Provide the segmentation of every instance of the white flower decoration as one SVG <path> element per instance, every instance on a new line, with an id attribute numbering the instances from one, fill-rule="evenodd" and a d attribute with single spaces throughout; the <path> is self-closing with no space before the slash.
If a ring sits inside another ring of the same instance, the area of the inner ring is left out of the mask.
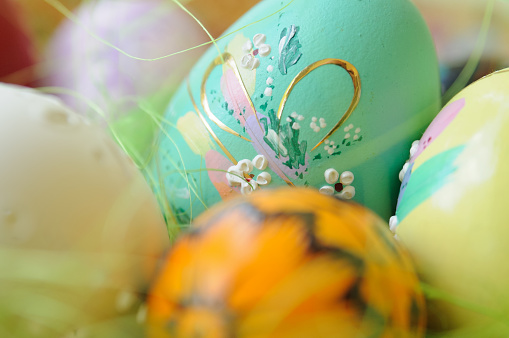
<path id="1" fill-rule="evenodd" d="M 263 170 L 267 167 L 268 161 L 263 155 L 257 155 L 253 160 L 245 159 L 239 161 L 237 165 L 229 167 L 225 176 L 231 186 L 240 186 L 240 190 L 242 194 L 249 194 L 255 190 L 259 189 L 260 186 L 267 185 L 271 182 L 271 175 L 267 172 L 260 173 L 255 180 L 253 175 L 249 175 L 255 166 L 258 169 Z"/>
<path id="2" fill-rule="evenodd" d="M 241 67 L 252 70 L 258 68 L 260 64 L 260 60 L 255 57 L 258 56 L 265 57 L 271 54 L 271 48 L 269 44 L 265 44 L 266 39 L 266 35 L 262 34 L 256 34 L 253 38 L 253 42 L 248 41 L 243 45 L 242 49 L 246 54 L 242 57 L 241 62 Z"/>
<path id="3" fill-rule="evenodd" d="M 336 195 L 344 199 L 352 199 L 355 195 L 355 187 L 351 185 L 354 180 L 354 174 L 349 171 L 345 171 L 340 175 L 337 170 L 330 168 L 324 172 L 324 177 L 326 182 L 331 185 L 326 185 L 320 188 L 319 191 L 324 194 L 329 195 L 333 195 L 337 189 L 339 191 Z M 339 188 L 336 187 L 338 180 L 340 184 Z"/>

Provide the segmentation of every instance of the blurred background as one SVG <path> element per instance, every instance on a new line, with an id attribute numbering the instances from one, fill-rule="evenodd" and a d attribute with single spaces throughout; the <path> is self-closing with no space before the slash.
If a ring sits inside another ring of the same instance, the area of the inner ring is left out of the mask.
<path id="1" fill-rule="evenodd" d="M 435 41 L 439 58 L 442 65 L 442 76 L 445 89 L 453 82 L 473 52 L 479 46 L 478 39 L 489 0 L 413 0 L 423 15 L 429 26 Z M 45 60 L 44 55 L 50 40 L 65 17 L 55 4 L 59 3 L 71 10 L 76 10 L 79 6 L 87 3 L 92 6 L 101 1 L 93 0 L 63 0 L 59 1 L 31 0 L 2 0 L 0 15 L 3 21 L 18 21 L 23 27 L 26 38 L 32 42 L 32 54 L 26 58 L 32 58 L 32 65 L 38 65 Z M 483 48 L 481 61 L 476 71 L 475 78 L 494 70 L 509 66 L 509 46 L 507 33 L 509 26 L 509 1 L 497 0 L 495 6 Z M 259 1 L 255 0 L 183 0 L 182 2 L 209 31 L 212 36 L 216 38 L 241 15 Z M 24 68 L 20 59 L 18 67 L 13 66 L 10 72 L 3 71 L 0 75 L 1 81 L 23 82 L 23 76 L 28 79 L 27 73 L 34 74 L 26 66 L 31 64 L 27 60 Z M 7 61 L 5 57 L 6 50 L 13 49 L 14 38 L 8 34 L 1 34 L 0 39 L 2 50 L 2 69 Z M 38 80 L 46 74 L 40 68 L 35 72 Z M 204 35 L 202 42 L 208 41 L 208 37 Z M 167 46 L 167 51 L 173 52 L 171 46 Z M 171 5 L 171 0 L 162 1 Z M 187 47 L 192 47 L 190 40 Z M 199 52 L 204 52 L 202 47 Z M 137 2 L 148 2 L 141 0 Z"/>
<path id="2" fill-rule="evenodd" d="M 69 106 L 106 127 L 141 167 L 150 155 L 151 144 L 157 124 L 154 120 L 161 115 L 176 89 L 198 58 L 210 45 L 211 37 L 216 38 L 259 0 L 183 0 L 179 2 L 187 9 L 188 14 L 172 0 L 0 0 L 0 81 L 38 87 L 45 87 L 45 91 L 59 96 Z M 442 91 L 444 104 L 467 84 L 491 72 L 509 66 L 509 29 L 509 2 L 500 0 L 413 0 L 428 24 L 435 42 L 441 69 Z M 206 33 L 196 20 L 206 28 Z"/>
<path id="3" fill-rule="evenodd" d="M 474 74 L 469 80 L 470 82 L 494 71 L 509 66 L 509 37 L 507 33 L 509 29 L 509 2 L 505 1 L 470 0 L 461 1 L 455 0 L 442 1 L 436 0 L 413 0 L 421 12 L 428 24 L 435 42 L 438 56 L 441 66 L 441 73 L 444 91 L 453 83 L 471 56 L 478 57 L 479 63 L 475 65 Z M 485 24 L 483 28 L 483 19 Z"/>
<path id="4" fill-rule="evenodd" d="M 210 45 L 211 38 L 217 38 L 248 9 L 256 4 L 259 0 L 180 0 L 188 13 L 171 0 L 0 0 L 0 81 L 40 88 L 44 92 L 57 95 L 77 112 L 92 119 L 113 135 L 139 167 L 143 167 L 149 155 L 158 120 L 178 86 L 200 56 Z M 444 103 L 467 84 L 492 72 L 509 66 L 509 1 L 496 0 L 413 0 L 427 22 L 436 45 L 440 66 Z M 3 262 L 11 263 L 11 256 L 3 255 Z M 135 316 L 143 316 L 143 308 L 139 309 Z M 80 337 L 76 333 L 68 337 Z"/>

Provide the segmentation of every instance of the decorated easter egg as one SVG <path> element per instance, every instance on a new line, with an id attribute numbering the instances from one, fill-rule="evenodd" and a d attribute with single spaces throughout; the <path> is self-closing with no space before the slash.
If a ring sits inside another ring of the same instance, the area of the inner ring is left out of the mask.
<path id="1" fill-rule="evenodd" d="M 360 205 L 324 195 L 311 188 L 287 188 L 267 190 L 221 203 L 198 218 L 188 233 L 180 238 L 170 252 L 149 293 L 148 302 L 149 337 L 335 337 L 340 331 L 343 337 L 422 337 L 425 322 L 423 298 L 412 266 L 406 253 L 394 241 L 385 223 L 373 213 Z"/>
<path id="2" fill-rule="evenodd" d="M 266 187 L 288 186 L 310 186 L 328 194 L 339 194 L 345 198 L 352 198 L 388 218 L 395 208 L 399 183 L 396 178 L 405 154 L 398 152 L 421 133 L 439 109 L 440 82 L 436 57 L 430 35 L 420 15 L 408 0 L 376 1 L 319 0 L 311 5 L 305 0 L 288 1 L 263 1 L 239 20 L 217 44 L 202 57 L 174 97 L 167 110 L 152 164 L 151 178 L 156 191 L 166 198 L 164 208 L 172 213 L 174 222 L 185 223 L 218 201 Z"/>
<path id="3" fill-rule="evenodd" d="M 86 333 L 101 337 L 126 336 L 105 334 L 102 330 L 109 324 L 125 329 L 122 325 L 133 322 L 142 299 L 144 289 L 161 254 L 169 245 L 168 234 L 156 201 L 144 179 L 132 162 L 100 127 L 92 125 L 81 116 L 71 111 L 54 98 L 23 87 L 0 84 L 0 198 L 0 335 L 7 337 L 84 337 Z M 141 330 L 131 325 L 128 330 Z"/>
<path id="4" fill-rule="evenodd" d="M 64 102 L 79 113 L 83 114 L 94 120 L 105 121 L 132 156 L 137 160 L 142 157 L 152 141 L 157 123 L 173 92 L 204 49 L 196 49 L 162 59 L 158 58 L 193 47 L 207 41 L 205 33 L 197 23 L 187 14 L 170 1 L 158 0 L 137 1 L 129 0 L 101 0 L 99 1 L 85 1 L 76 11 L 77 21 L 66 20 L 57 30 L 48 48 L 45 85 L 61 88 L 55 90 Z"/>
<path id="5" fill-rule="evenodd" d="M 0 0 L 0 82 L 5 82 L 23 85 L 28 85 L 33 84 L 34 78 L 35 51 L 31 37 L 25 25 L 24 25 L 22 16 L 19 10 L 19 4 L 13 0 Z"/>
<path id="6" fill-rule="evenodd" d="M 509 85 L 509 73 L 507 69 L 492 74 L 467 87 L 454 97 L 433 121 L 419 141 L 414 143 L 411 152 L 412 156 L 401 173 L 403 179 L 396 216 L 391 219 L 392 227 L 414 257 L 419 271 L 437 300 L 430 308 L 430 315 L 438 328 L 463 328 L 483 324 L 480 336 L 508 337 L 507 315 L 509 311 L 509 295 L 506 288 L 509 283 L 509 268 L 506 262 L 509 255 L 508 199 L 507 190 L 509 186 L 509 97 L 507 89 Z"/>

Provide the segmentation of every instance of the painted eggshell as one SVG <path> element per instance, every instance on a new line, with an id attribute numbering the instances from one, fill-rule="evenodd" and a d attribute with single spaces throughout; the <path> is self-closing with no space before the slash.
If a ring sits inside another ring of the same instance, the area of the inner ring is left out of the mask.
<path id="1" fill-rule="evenodd" d="M 19 10 L 19 5 L 16 1 L 10 0 L 0 0 L 0 82 L 5 82 L 23 85 L 33 85 L 35 74 L 33 66 L 36 62 L 36 55 L 31 36 L 28 32 L 26 25 L 24 24 L 22 16 Z"/>
<path id="2" fill-rule="evenodd" d="M 439 109 L 440 86 L 437 62 L 430 34 L 416 9 L 407 0 L 381 1 L 318 0 L 311 4 L 304 0 L 296 0 L 291 2 L 263 1 L 231 27 L 227 36 L 205 54 L 192 71 L 188 82 L 183 84 L 169 106 L 156 155 L 153 161 L 154 188 L 167 198 L 168 209 L 174 212 L 174 221 L 184 223 L 218 201 L 235 195 L 269 187 L 292 185 L 316 187 L 326 193 L 352 198 L 388 218 L 395 208 L 399 183 L 396 176 L 404 155 L 400 152 L 421 133 Z M 265 169 L 245 164 L 261 155 L 266 163 Z M 239 31 L 235 30 L 281 9 L 278 13 Z M 338 179 L 345 171 L 352 174 L 345 184 Z M 263 172 L 271 176 L 270 184 L 257 178 Z"/>
<path id="3" fill-rule="evenodd" d="M 149 293 L 148 306 L 149 338 L 194 337 L 206 333 L 206 337 L 336 337 L 340 331 L 342 337 L 422 337 L 425 323 L 424 299 L 408 255 L 393 239 L 385 223 L 368 209 L 357 204 L 322 195 L 316 189 L 288 188 L 266 190 L 219 204 L 198 218 L 187 234 L 182 236 L 173 247 Z"/>
<path id="4" fill-rule="evenodd" d="M 509 266 L 507 262 L 509 255 L 509 210 L 508 206 L 509 166 L 509 69 L 492 74 L 470 85 L 453 98 L 430 125 L 419 142 L 414 145 L 413 155 L 409 160 L 401 189 L 397 211 L 393 226 L 399 238 L 409 249 L 424 280 L 433 288 L 437 289 L 447 300 L 437 301 L 430 308 L 430 318 L 434 318 L 436 327 L 455 328 L 469 326 L 499 315 L 505 318 L 509 312 Z M 497 325 L 492 322 L 488 327 L 482 326 L 482 336 L 509 336 L 509 330 L 506 324 Z M 494 335 L 488 332 L 504 333 Z"/>
<path id="5" fill-rule="evenodd" d="M 116 337 L 128 335 L 110 335 L 95 331 L 112 324 L 119 329 L 132 318 L 133 324 L 145 288 L 161 254 L 169 245 L 168 234 L 155 199 L 144 179 L 132 162 L 101 128 L 90 124 L 81 116 L 71 111 L 54 98 L 23 87 L 0 84 L 0 233 L 0 335 L 11 337 L 48 337 L 81 336 Z M 141 330 L 130 325 L 128 330 Z"/>

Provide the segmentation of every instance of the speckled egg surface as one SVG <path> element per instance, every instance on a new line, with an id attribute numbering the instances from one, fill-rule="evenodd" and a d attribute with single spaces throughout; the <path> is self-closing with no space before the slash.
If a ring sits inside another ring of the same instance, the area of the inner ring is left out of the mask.
<path id="1" fill-rule="evenodd" d="M 188 79 L 180 88 L 167 110 L 153 164 L 153 180 L 156 191 L 166 197 L 166 204 L 178 223 L 185 223 L 213 204 L 237 194 L 246 194 L 268 186 L 312 186 L 327 194 L 337 194 L 364 204 L 387 219 L 395 208 L 398 189 L 397 173 L 404 160 L 405 149 L 425 128 L 439 109 L 440 101 L 438 65 L 431 37 L 418 11 L 407 0 L 385 1 L 320 0 L 316 1 L 295 0 L 291 1 L 263 1 L 232 26 L 225 37 L 209 50 L 195 66 Z M 274 14 L 259 22 L 243 27 L 269 15 Z"/>

